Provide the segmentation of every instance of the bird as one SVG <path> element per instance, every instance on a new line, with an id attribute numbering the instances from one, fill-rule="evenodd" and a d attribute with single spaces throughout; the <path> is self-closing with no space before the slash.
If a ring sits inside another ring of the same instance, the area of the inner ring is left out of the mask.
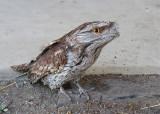
<path id="1" fill-rule="evenodd" d="M 21 72 L 26 75 L 27 75 L 29 79 L 31 84 L 33 84 L 40 80 L 41 80 L 44 85 L 48 85 L 48 86 L 51 90 L 56 89 L 57 89 L 62 93 L 68 95 L 62 86 L 68 82 L 72 82 L 78 86 L 79 90 L 80 93 L 86 95 L 88 100 L 90 98 L 89 97 L 86 91 L 79 83 L 79 81 L 86 75 L 84 75 L 86 70 L 93 65 L 99 56 L 103 47 L 114 39 L 120 36 L 120 34 L 118 30 L 118 25 L 116 22 L 94 21 L 92 22 L 87 22 L 79 26 L 71 31 L 60 38 L 51 42 L 47 45 L 45 47 L 41 53 L 33 60 L 32 59 L 29 63 L 25 63 L 20 65 L 15 65 L 11 66 L 12 69 L 16 71 Z"/>

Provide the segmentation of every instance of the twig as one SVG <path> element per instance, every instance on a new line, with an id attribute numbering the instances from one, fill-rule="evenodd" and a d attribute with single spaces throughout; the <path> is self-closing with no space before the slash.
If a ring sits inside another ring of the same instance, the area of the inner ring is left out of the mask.
<path id="1" fill-rule="evenodd" d="M 0 89 L 0 91 L 12 85 L 16 84 L 16 82 L 14 82 L 6 86 L 2 86 Z"/>
<path id="2" fill-rule="evenodd" d="M 140 108 L 142 109 L 146 109 L 155 107 L 160 106 L 160 102 L 159 104 L 147 107 Z"/>
<path id="3" fill-rule="evenodd" d="M 24 73 L 14 78 L 15 79 L 23 76 L 27 74 L 27 72 Z"/>

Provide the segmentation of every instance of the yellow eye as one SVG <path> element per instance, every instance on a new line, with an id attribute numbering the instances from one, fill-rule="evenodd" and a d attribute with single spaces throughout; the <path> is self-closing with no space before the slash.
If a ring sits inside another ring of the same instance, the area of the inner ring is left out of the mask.
<path id="1" fill-rule="evenodd" d="M 100 33 L 100 29 L 98 28 L 94 28 L 93 31 L 95 33 Z"/>

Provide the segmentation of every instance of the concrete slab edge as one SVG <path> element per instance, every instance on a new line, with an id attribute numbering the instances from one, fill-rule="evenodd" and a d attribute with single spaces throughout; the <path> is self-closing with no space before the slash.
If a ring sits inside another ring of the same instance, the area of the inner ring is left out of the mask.
<path id="1" fill-rule="evenodd" d="M 96 75 L 101 74 L 130 74 L 128 75 L 132 74 L 130 75 L 135 74 L 160 74 L 160 67 L 158 66 L 108 66 L 102 67 L 94 66 L 90 68 L 86 71 L 86 73 L 87 75 L 91 74 L 95 75 L 98 74 Z M 12 68 L 6 67 L 2 69 L 0 69 L 0 80 L 9 80 L 14 78 L 21 74 L 21 73 L 16 72 L 11 69 Z"/>

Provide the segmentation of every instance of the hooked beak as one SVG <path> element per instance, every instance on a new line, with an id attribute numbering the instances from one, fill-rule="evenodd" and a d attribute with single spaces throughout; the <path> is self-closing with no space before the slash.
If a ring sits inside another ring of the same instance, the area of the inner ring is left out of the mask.
<path id="1" fill-rule="evenodd" d="M 110 22 L 108 26 L 108 29 L 106 33 L 107 36 L 115 37 L 115 38 L 120 36 L 120 34 L 118 30 L 119 29 L 118 24 L 114 22 Z"/>

